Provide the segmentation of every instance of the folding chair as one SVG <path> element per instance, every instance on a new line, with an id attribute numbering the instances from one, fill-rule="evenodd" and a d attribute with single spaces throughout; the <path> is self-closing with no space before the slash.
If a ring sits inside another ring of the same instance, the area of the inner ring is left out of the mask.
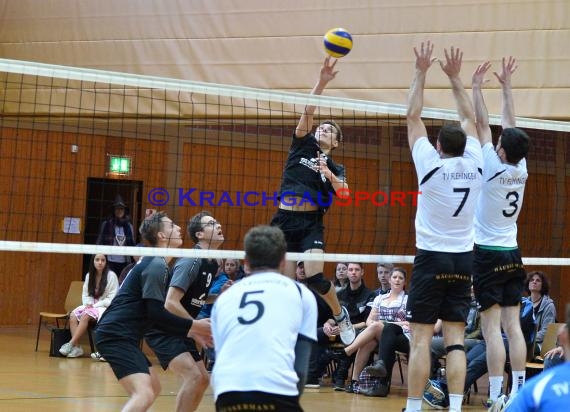
<path id="1" fill-rule="evenodd" d="M 51 320 L 56 322 L 56 327 L 60 327 L 60 321 L 65 321 L 63 327 L 68 327 L 69 315 L 71 311 L 82 304 L 82 295 L 83 281 L 71 281 L 66 297 L 64 307 L 65 313 L 44 312 L 40 312 L 40 315 L 38 325 L 35 350 L 37 353 L 42 322 L 47 327 L 47 323 Z M 91 327 L 89 328 L 88 333 L 89 340 L 92 352 L 94 352 L 94 346 Z"/>
<path id="2" fill-rule="evenodd" d="M 544 368 L 543 360 L 546 353 L 550 350 L 556 347 L 557 338 L 559 329 L 565 324 L 563 323 L 552 323 L 548 325 L 546 333 L 545 333 L 539 356 L 532 360 L 538 360 L 538 362 L 532 361 L 526 363 L 526 373 L 527 377 L 531 377 L 541 372 Z M 534 356 L 534 350 L 535 344 L 533 344 L 532 349 L 532 353 Z"/>

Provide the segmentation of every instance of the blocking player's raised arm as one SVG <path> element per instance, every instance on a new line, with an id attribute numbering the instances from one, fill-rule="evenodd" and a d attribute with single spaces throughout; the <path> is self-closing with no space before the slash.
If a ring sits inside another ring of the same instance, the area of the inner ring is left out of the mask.
<path id="1" fill-rule="evenodd" d="M 482 92 L 482 85 L 486 82 L 485 75 L 491 66 L 490 62 L 487 61 L 479 65 L 472 76 L 472 95 L 476 121 L 476 126 L 480 142 L 482 146 L 487 143 L 492 142 L 492 133 L 489 124 L 488 110 L 485 104 Z"/>
<path id="2" fill-rule="evenodd" d="M 457 109 L 462 128 L 468 136 L 478 137 L 475 120 L 475 115 L 471 101 L 464 87 L 460 77 L 460 73 L 462 62 L 463 52 L 458 48 L 451 46 L 449 53 L 447 49 L 444 50 L 446 62 L 444 63 L 440 61 L 440 65 L 442 69 L 447 75 L 451 83 L 453 95 L 456 102 Z"/>
<path id="3" fill-rule="evenodd" d="M 508 59 L 504 58 L 502 60 L 502 69 L 501 73 L 493 72 L 501 84 L 502 92 L 502 125 L 503 129 L 517 126 L 514 111 L 514 104 L 511 83 L 511 76 L 517 68 L 516 60 L 511 55 Z"/>
<path id="4" fill-rule="evenodd" d="M 338 72 L 334 70 L 337 61 L 335 58 L 331 63 L 331 57 L 327 56 L 320 70 L 319 78 L 311 92 L 312 95 L 321 95 L 328 83 L 335 77 Z M 295 137 L 301 138 L 308 134 L 312 130 L 313 124 L 313 117 L 316 107 L 313 105 L 306 106 L 295 131 Z"/>
<path id="5" fill-rule="evenodd" d="M 421 118 L 421 114 L 423 107 L 424 92 L 426 75 L 428 70 L 435 59 L 432 59 L 433 45 L 429 40 L 425 43 L 422 42 L 419 50 L 414 47 L 414 52 L 416 57 L 415 68 L 415 75 L 410 88 L 408 96 L 406 120 L 407 118 L 407 129 L 409 146 L 411 150 L 415 143 L 420 137 L 427 136 L 427 130 Z"/>

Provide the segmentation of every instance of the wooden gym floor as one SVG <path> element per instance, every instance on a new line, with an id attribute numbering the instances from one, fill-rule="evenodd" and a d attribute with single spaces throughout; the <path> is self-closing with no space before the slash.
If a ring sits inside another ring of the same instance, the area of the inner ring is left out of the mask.
<path id="1" fill-rule="evenodd" d="M 34 352 L 36 327 L 31 326 L 20 328 L 0 328 L 0 411 L 7 412 L 41 411 L 46 412 L 69 412 L 73 411 L 90 412 L 118 411 L 127 399 L 122 387 L 118 384 L 109 366 L 105 363 L 93 361 L 90 357 L 71 359 L 49 357 L 49 333 L 44 327 L 41 334 L 38 352 Z M 399 373 L 395 367 L 391 394 L 386 398 L 373 398 L 341 392 L 334 392 L 331 386 L 318 389 L 306 390 L 302 398 L 302 404 L 305 411 L 349 412 L 384 411 L 401 411 L 406 401 L 406 387 L 401 384 Z M 162 393 L 153 406 L 152 411 L 173 411 L 178 384 L 176 376 L 165 371 L 161 375 Z M 471 396 L 470 405 L 465 405 L 463 410 L 476 411 L 484 411 L 481 402 L 485 397 L 487 390 L 485 377 L 479 380 L 479 393 Z M 215 412 L 212 393 L 209 389 L 205 395 L 199 408 L 199 412 Z M 88 343 L 82 347 L 88 352 Z M 428 410 L 429 406 L 424 403 L 424 409 Z"/>

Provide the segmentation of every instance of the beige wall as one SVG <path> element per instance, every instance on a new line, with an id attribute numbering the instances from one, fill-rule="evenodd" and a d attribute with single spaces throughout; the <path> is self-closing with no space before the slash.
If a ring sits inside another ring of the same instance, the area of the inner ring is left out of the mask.
<path id="1" fill-rule="evenodd" d="M 443 48 L 456 45 L 465 48 L 464 81 L 468 84 L 471 73 L 480 61 L 490 59 L 497 69 L 501 56 L 512 54 L 519 59 L 520 66 L 514 82 L 517 116 L 569 119 L 570 73 L 570 2 L 566 0 L 495 0 L 487 1 L 459 0 L 451 2 L 384 0 L 322 0 L 170 1 L 131 0 L 65 1 L 20 0 L 3 2 L 0 29 L 0 57 L 237 85 L 298 91 L 310 91 L 323 56 L 321 37 L 329 28 L 343 26 L 354 35 L 354 50 L 337 66 L 341 72 L 326 94 L 404 104 L 413 68 L 412 47 L 424 39 L 431 39 L 437 46 L 436 55 L 442 56 Z M 445 77 L 436 66 L 428 78 L 425 104 L 429 107 L 453 108 Z M 491 114 L 500 112 L 500 102 L 496 81 L 491 81 L 486 95 Z"/>

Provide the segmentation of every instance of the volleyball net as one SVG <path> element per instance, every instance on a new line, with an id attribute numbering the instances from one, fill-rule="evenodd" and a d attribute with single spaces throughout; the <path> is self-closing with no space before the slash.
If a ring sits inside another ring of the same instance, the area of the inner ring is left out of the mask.
<path id="1" fill-rule="evenodd" d="M 350 190 L 342 198 L 322 199 L 331 205 L 325 217 L 326 255 L 289 254 L 292 260 L 308 260 L 411 263 L 415 252 L 414 221 L 418 186 L 406 135 L 405 106 L 392 104 L 187 81 L 0 59 L 0 126 L 1 130 L 0 167 L 0 251 L 78 254 L 108 253 L 140 256 L 158 254 L 171 256 L 242 257 L 242 237 L 251 226 L 269 223 L 276 210 L 282 172 L 297 122 L 306 105 L 316 105 L 315 124 L 329 118 L 341 125 L 345 141 L 331 154 L 335 161 L 344 165 Z M 516 125 L 526 130 L 533 141 L 528 159 L 529 176 L 524 205 L 519 220 L 519 242 L 528 265 L 570 265 L 570 140 L 570 123 L 519 118 Z M 187 239 L 184 249 L 162 250 L 94 245 L 102 221 L 111 214 L 113 201 L 119 194 L 127 205 L 135 230 L 149 208 L 163 210 L 183 228 L 191 216 L 206 209 L 222 224 L 226 240 L 222 251 L 195 251 Z M 422 114 L 432 140 L 443 123 L 457 120 L 455 111 L 425 108 Z M 500 116 L 490 115 L 494 137 L 500 135 Z"/>

